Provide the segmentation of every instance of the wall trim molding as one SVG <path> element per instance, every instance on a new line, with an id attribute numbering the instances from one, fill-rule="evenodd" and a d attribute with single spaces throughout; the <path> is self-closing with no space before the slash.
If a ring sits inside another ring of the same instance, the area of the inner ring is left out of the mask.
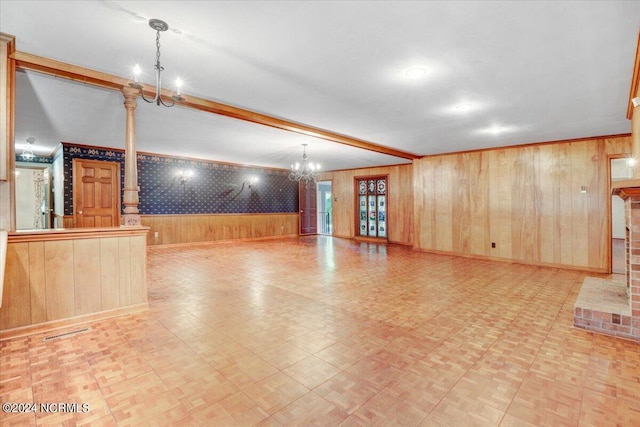
<path id="1" fill-rule="evenodd" d="M 413 250 L 424 253 L 428 253 L 445 256 L 466 258 L 500 262 L 511 264 L 513 264 L 544 267 L 592 273 L 603 274 L 607 273 L 606 268 L 597 268 L 585 267 L 562 264 L 539 262 L 528 262 L 523 260 L 500 257 L 480 255 L 459 253 L 459 252 L 437 250 L 435 249 L 426 249 L 420 248 L 414 245 Z"/>
<path id="2" fill-rule="evenodd" d="M 502 150 L 515 149 L 541 146 L 568 143 L 574 143 L 585 142 L 593 140 L 603 140 L 627 137 L 631 137 L 631 133 L 626 133 L 624 134 L 618 134 L 586 137 L 561 140 L 555 140 L 540 142 L 533 142 L 514 145 L 495 147 L 491 147 L 459 151 L 425 155 L 421 159 L 446 156 L 451 155 L 456 155 L 472 153 L 484 152 Z"/>
<path id="3" fill-rule="evenodd" d="M 53 331 L 69 327 L 76 328 L 81 325 L 110 318 L 124 316 L 139 313 L 148 310 L 148 302 L 137 304 L 119 308 L 57 320 L 31 325 L 17 327 L 8 329 L 0 330 L 0 341 Z"/>

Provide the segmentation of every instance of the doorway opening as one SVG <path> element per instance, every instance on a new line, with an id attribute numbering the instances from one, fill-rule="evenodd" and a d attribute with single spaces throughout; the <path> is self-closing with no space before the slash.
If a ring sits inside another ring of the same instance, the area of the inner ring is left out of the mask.
<path id="1" fill-rule="evenodd" d="M 625 244 L 626 230 L 624 212 L 624 201 L 616 195 L 611 196 L 611 243 L 611 270 L 613 274 L 626 274 Z M 630 178 L 630 169 L 627 158 L 610 158 L 611 183 L 620 180 L 625 180 Z"/>
<path id="2" fill-rule="evenodd" d="M 18 165 L 15 170 L 16 176 L 15 180 L 16 190 L 16 229 L 20 230 L 31 229 L 45 229 L 52 228 L 52 223 L 51 216 L 53 211 L 52 206 L 53 202 L 51 180 L 51 172 L 49 167 L 26 166 Z"/>
<path id="3" fill-rule="evenodd" d="M 318 214 L 317 218 L 318 224 L 318 234 L 327 235 L 332 235 L 332 181 L 319 181 L 317 187 Z"/>

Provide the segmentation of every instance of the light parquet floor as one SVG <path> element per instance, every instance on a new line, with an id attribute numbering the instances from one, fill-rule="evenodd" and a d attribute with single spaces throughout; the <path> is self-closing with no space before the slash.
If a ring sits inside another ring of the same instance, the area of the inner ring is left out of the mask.
<path id="1" fill-rule="evenodd" d="M 640 426 L 640 344 L 573 329 L 573 306 L 585 273 L 420 253 L 403 246 L 370 244 L 320 237 L 149 250 L 149 312 L 91 323 L 89 331 L 43 342 L 44 334 L 0 342 L 0 398 L 1 402 L 88 403 L 87 413 L 1 413 L 0 425 L 45 425 L 314 426 Z"/>

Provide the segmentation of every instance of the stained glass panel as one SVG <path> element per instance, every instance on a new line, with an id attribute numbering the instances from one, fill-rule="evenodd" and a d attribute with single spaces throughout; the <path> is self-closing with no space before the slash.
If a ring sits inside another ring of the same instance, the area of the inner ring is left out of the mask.
<path id="1" fill-rule="evenodd" d="M 378 224 L 378 237 L 386 237 L 387 223 L 386 218 L 387 220 L 386 209 L 386 196 L 382 195 L 377 196 L 378 200 L 378 218 L 377 216 Z"/>
<path id="2" fill-rule="evenodd" d="M 362 195 L 366 194 L 367 192 L 367 185 L 366 181 L 359 181 L 359 194 Z"/>
<path id="3" fill-rule="evenodd" d="M 370 194 L 369 199 L 369 204 L 368 223 L 369 231 L 368 235 L 371 237 L 377 237 L 377 223 L 376 200 L 376 196 Z"/>
<path id="4" fill-rule="evenodd" d="M 359 235 L 363 236 L 367 236 L 368 232 L 367 225 L 367 196 L 359 196 L 359 220 L 360 224 L 359 231 Z M 365 185 L 365 192 L 366 190 L 366 183 Z M 362 180 L 361 183 L 365 183 Z"/>
<path id="5" fill-rule="evenodd" d="M 386 178 L 380 177 L 362 179 L 357 181 L 358 201 L 358 213 L 357 217 L 358 227 L 358 235 L 363 236 L 386 238 L 388 228 L 386 198 Z"/>

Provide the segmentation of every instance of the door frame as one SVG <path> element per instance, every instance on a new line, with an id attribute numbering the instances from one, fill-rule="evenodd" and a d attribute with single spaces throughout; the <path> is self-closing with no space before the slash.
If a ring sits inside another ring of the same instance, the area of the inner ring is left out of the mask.
<path id="1" fill-rule="evenodd" d="M 316 184 L 316 201 L 317 213 L 319 213 L 318 208 L 320 200 L 321 201 L 320 197 L 321 193 L 320 192 L 320 188 L 319 184 L 324 183 L 328 183 L 331 189 L 331 206 L 333 211 L 334 200 L 333 187 L 333 182 L 330 178 L 325 180 L 317 181 Z M 334 218 L 333 213 L 330 217 L 330 222 L 331 222 L 329 226 L 331 231 L 330 233 L 326 234 L 320 232 L 321 229 L 318 225 L 318 234 L 327 235 L 333 235 L 333 224 Z M 319 215 L 317 215 L 317 222 L 320 222 L 321 220 Z"/>
<path id="2" fill-rule="evenodd" d="M 302 180 L 298 182 L 299 198 L 299 235 L 303 236 L 310 235 L 318 235 L 317 222 L 317 184 L 315 181 L 302 181 Z M 304 194 L 308 193 L 307 192 L 306 186 L 311 182 L 313 183 L 313 192 L 312 190 L 313 199 L 315 202 L 315 213 L 313 217 L 313 232 L 303 232 L 303 215 L 305 215 L 304 209 L 307 209 L 303 195 L 303 186 L 305 186 Z"/>
<path id="3" fill-rule="evenodd" d="M 46 219 L 48 226 L 44 228 L 45 230 L 54 228 L 53 223 L 53 215 L 54 199 L 52 189 L 52 179 L 53 177 L 52 172 L 52 168 L 46 165 L 35 163 L 27 164 L 23 162 L 15 165 L 14 171 L 18 172 L 18 169 L 46 170 L 48 174 L 48 178 L 47 185 L 45 191 L 45 199 L 48 198 L 49 202 L 47 217 Z M 17 218 L 18 214 L 17 209 L 17 195 L 15 196 L 16 204 L 16 230 L 17 228 Z M 15 189 L 17 190 L 17 184 Z"/>
<path id="4" fill-rule="evenodd" d="M 618 153 L 616 154 L 609 154 L 607 157 L 607 191 L 608 196 L 606 200 L 606 214 L 607 220 L 606 237 L 605 256 L 607 261 L 606 270 L 607 274 L 612 274 L 613 260 L 613 254 L 612 213 L 612 201 L 611 203 L 613 181 L 612 176 L 611 162 L 613 159 L 630 158 L 632 153 Z"/>
<path id="5" fill-rule="evenodd" d="M 114 165 L 116 172 L 115 181 L 113 188 L 118 190 L 113 194 L 117 194 L 116 201 L 116 205 L 114 223 L 113 227 L 119 227 L 121 223 L 121 205 L 122 201 L 121 178 L 121 163 L 116 161 L 110 161 L 91 159 L 73 158 L 71 171 L 72 179 L 73 211 L 73 224 L 74 228 L 78 228 L 78 213 L 79 207 L 77 206 L 78 198 L 79 186 L 78 184 L 82 177 L 76 173 L 78 170 L 77 163 L 86 162 Z"/>
<path id="6" fill-rule="evenodd" d="M 389 241 L 389 184 L 389 174 L 375 174 L 373 175 L 368 175 L 354 176 L 353 184 L 354 192 L 353 204 L 354 210 L 353 220 L 354 228 L 354 239 L 357 240 L 381 243 L 388 243 Z M 359 235 L 360 224 L 359 209 L 359 194 L 358 181 L 360 180 L 379 179 L 384 178 L 386 182 L 385 198 L 386 202 L 386 237 L 379 237 L 363 236 Z"/>

